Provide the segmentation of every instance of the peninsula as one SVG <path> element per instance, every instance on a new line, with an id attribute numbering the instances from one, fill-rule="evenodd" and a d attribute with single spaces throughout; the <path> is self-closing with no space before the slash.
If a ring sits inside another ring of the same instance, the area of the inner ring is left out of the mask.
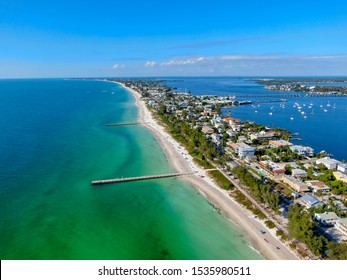
<path id="1" fill-rule="evenodd" d="M 179 93 L 174 92 L 161 81 L 136 79 L 128 80 L 120 80 L 108 79 L 124 86 L 134 95 L 139 111 L 139 121 L 154 133 L 163 149 L 169 161 L 177 172 L 194 174 L 181 179 L 186 180 L 210 201 L 217 210 L 235 223 L 260 253 L 268 259 L 347 259 L 346 230 L 347 226 L 345 193 L 347 194 L 346 176 L 347 167 L 345 163 L 330 158 L 324 153 L 315 154 L 313 148 L 294 145 L 290 142 L 292 135 L 289 131 L 281 129 L 270 129 L 252 122 L 248 122 L 230 117 L 222 117 L 220 110 L 230 102 L 227 98 L 215 96 L 194 96 L 187 92 Z"/>

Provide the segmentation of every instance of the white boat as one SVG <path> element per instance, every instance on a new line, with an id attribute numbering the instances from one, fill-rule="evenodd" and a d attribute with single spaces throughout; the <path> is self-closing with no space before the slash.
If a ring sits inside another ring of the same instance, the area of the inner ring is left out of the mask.
<path id="1" fill-rule="evenodd" d="M 289 120 L 294 120 L 293 116 L 289 118 L 291 119 Z"/>
<path id="2" fill-rule="evenodd" d="M 270 111 L 269 115 L 273 115 L 272 111 L 271 113 Z"/>

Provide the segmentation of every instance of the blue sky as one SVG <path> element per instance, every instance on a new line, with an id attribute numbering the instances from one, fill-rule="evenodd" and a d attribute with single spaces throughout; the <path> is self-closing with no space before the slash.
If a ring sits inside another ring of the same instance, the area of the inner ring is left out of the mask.
<path id="1" fill-rule="evenodd" d="M 0 0 L 0 78 L 33 77 L 54 77 L 151 76 L 279 76 L 332 75 L 347 76 L 347 0 L 324 1 L 298 0 L 286 1 L 242 1 L 238 0 L 192 1 L 187 0 L 163 1 L 148 0 L 144 1 L 115 0 L 83 1 L 66 0 L 54 1 L 32 1 Z"/>

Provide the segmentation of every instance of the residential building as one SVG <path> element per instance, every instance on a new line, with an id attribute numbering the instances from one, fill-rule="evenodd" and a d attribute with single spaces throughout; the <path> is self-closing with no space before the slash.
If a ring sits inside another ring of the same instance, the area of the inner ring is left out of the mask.
<path id="1" fill-rule="evenodd" d="M 332 170 L 336 170 L 337 168 L 337 164 L 340 162 L 336 160 L 329 157 L 325 157 L 323 158 L 317 159 L 316 162 L 317 166 L 319 164 L 323 164 L 327 169 Z"/>
<path id="2" fill-rule="evenodd" d="M 235 124 L 240 122 L 240 119 L 236 118 L 224 118 L 223 121 L 231 125 L 234 124 Z"/>
<path id="3" fill-rule="evenodd" d="M 214 133 L 214 131 L 211 127 L 207 126 L 203 126 L 202 128 L 202 132 L 206 134 L 210 134 Z"/>
<path id="4" fill-rule="evenodd" d="M 254 147 L 252 147 L 244 143 L 238 143 L 239 147 L 238 152 L 238 156 L 242 159 L 246 158 L 248 156 L 253 156 L 255 154 L 256 148 Z"/>
<path id="5" fill-rule="evenodd" d="M 226 143 L 228 144 L 227 145 L 232 148 L 235 152 L 237 152 L 239 157 L 242 159 L 243 159 L 249 156 L 253 156 L 256 150 L 256 148 L 250 146 L 244 143 L 236 143 L 230 141 Z"/>
<path id="6" fill-rule="evenodd" d="M 226 135 L 227 134 L 231 137 L 235 137 L 236 135 L 236 134 L 232 129 L 231 131 L 230 129 L 226 131 Z"/>
<path id="7" fill-rule="evenodd" d="M 333 174 L 336 179 L 337 180 L 342 182 L 347 183 L 347 176 L 346 174 L 339 171 L 335 171 L 334 173 L 333 171 Z"/>
<path id="8" fill-rule="evenodd" d="M 338 163 L 337 168 L 337 170 L 343 173 L 347 173 L 347 164 L 345 163 L 340 163 L 342 162 Z"/>
<path id="9" fill-rule="evenodd" d="M 313 148 L 306 146 L 294 145 L 289 147 L 291 151 L 296 153 L 302 156 L 312 156 L 314 153 L 314 149 L 311 149 Z"/>
<path id="10" fill-rule="evenodd" d="M 316 197 L 308 194 L 304 196 L 301 198 L 297 200 L 302 204 L 308 209 L 312 207 L 315 207 L 320 206 L 325 204 Z"/>
<path id="11" fill-rule="evenodd" d="M 276 177 L 280 177 L 284 175 L 285 173 L 285 168 L 280 166 L 272 161 L 270 160 L 266 160 L 264 161 L 260 161 L 259 164 L 263 167 L 272 172 L 270 174 Z"/>
<path id="12" fill-rule="evenodd" d="M 315 193 L 318 191 L 324 192 L 322 193 L 329 192 L 331 190 L 330 187 L 327 186 L 325 182 L 320 181 L 316 180 L 311 180 L 304 182 L 308 185 L 309 189 Z"/>
<path id="13" fill-rule="evenodd" d="M 347 218 L 342 218 L 344 219 L 338 219 L 335 224 L 335 228 L 341 232 L 344 236 L 347 236 Z"/>
<path id="14" fill-rule="evenodd" d="M 335 224 L 336 222 L 339 218 L 336 214 L 337 213 L 331 212 L 327 212 L 323 213 L 316 213 L 315 215 L 315 219 L 321 223 L 321 224 L 325 226 L 329 226 Z"/>
<path id="15" fill-rule="evenodd" d="M 306 178 L 308 174 L 305 170 L 299 169 L 292 169 L 292 176 L 296 178 Z"/>
<path id="16" fill-rule="evenodd" d="M 300 181 L 293 177 L 292 176 L 284 175 L 282 178 L 282 182 L 287 184 L 293 189 L 298 192 L 305 192 L 309 191 L 309 189 L 307 185 L 304 182 Z"/>
<path id="17" fill-rule="evenodd" d="M 257 140 L 261 141 L 262 140 L 271 139 L 273 138 L 275 134 L 272 132 L 268 132 L 262 131 L 258 133 L 254 133 L 250 135 L 250 139 L 253 140 Z"/>
<path id="18" fill-rule="evenodd" d="M 333 204 L 341 211 L 345 211 L 343 212 L 347 211 L 347 207 L 339 200 L 335 200 L 334 202 L 333 200 Z"/>
<path id="19" fill-rule="evenodd" d="M 285 140 L 281 139 L 279 140 L 270 140 L 269 143 L 270 147 L 274 148 L 278 148 L 284 146 L 292 146 L 293 144 Z"/>

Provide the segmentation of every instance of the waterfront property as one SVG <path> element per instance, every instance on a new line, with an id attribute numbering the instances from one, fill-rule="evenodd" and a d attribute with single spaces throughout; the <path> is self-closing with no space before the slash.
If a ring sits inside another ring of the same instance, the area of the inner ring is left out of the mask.
<path id="1" fill-rule="evenodd" d="M 269 143 L 270 147 L 273 148 L 277 148 L 286 146 L 290 146 L 294 145 L 292 143 L 282 139 L 278 140 L 270 140 Z"/>
<path id="2" fill-rule="evenodd" d="M 323 164 L 327 169 L 332 170 L 336 170 L 337 168 L 337 164 L 338 166 L 339 161 L 336 160 L 329 157 L 325 157 L 323 158 L 317 159 L 316 162 L 317 166 L 319 164 Z"/>
<path id="3" fill-rule="evenodd" d="M 294 145 L 289 147 L 291 151 L 292 151 L 299 154 L 299 155 L 304 156 L 312 156 L 314 153 L 314 149 L 310 147 L 306 146 L 296 145 Z"/>
<path id="4" fill-rule="evenodd" d="M 270 132 L 260 131 L 262 132 L 250 134 L 250 139 L 253 140 L 258 140 L 260 141 L 268 139 L 272 139 L 275 135 L 275 133 L 274 132 Z"/>

